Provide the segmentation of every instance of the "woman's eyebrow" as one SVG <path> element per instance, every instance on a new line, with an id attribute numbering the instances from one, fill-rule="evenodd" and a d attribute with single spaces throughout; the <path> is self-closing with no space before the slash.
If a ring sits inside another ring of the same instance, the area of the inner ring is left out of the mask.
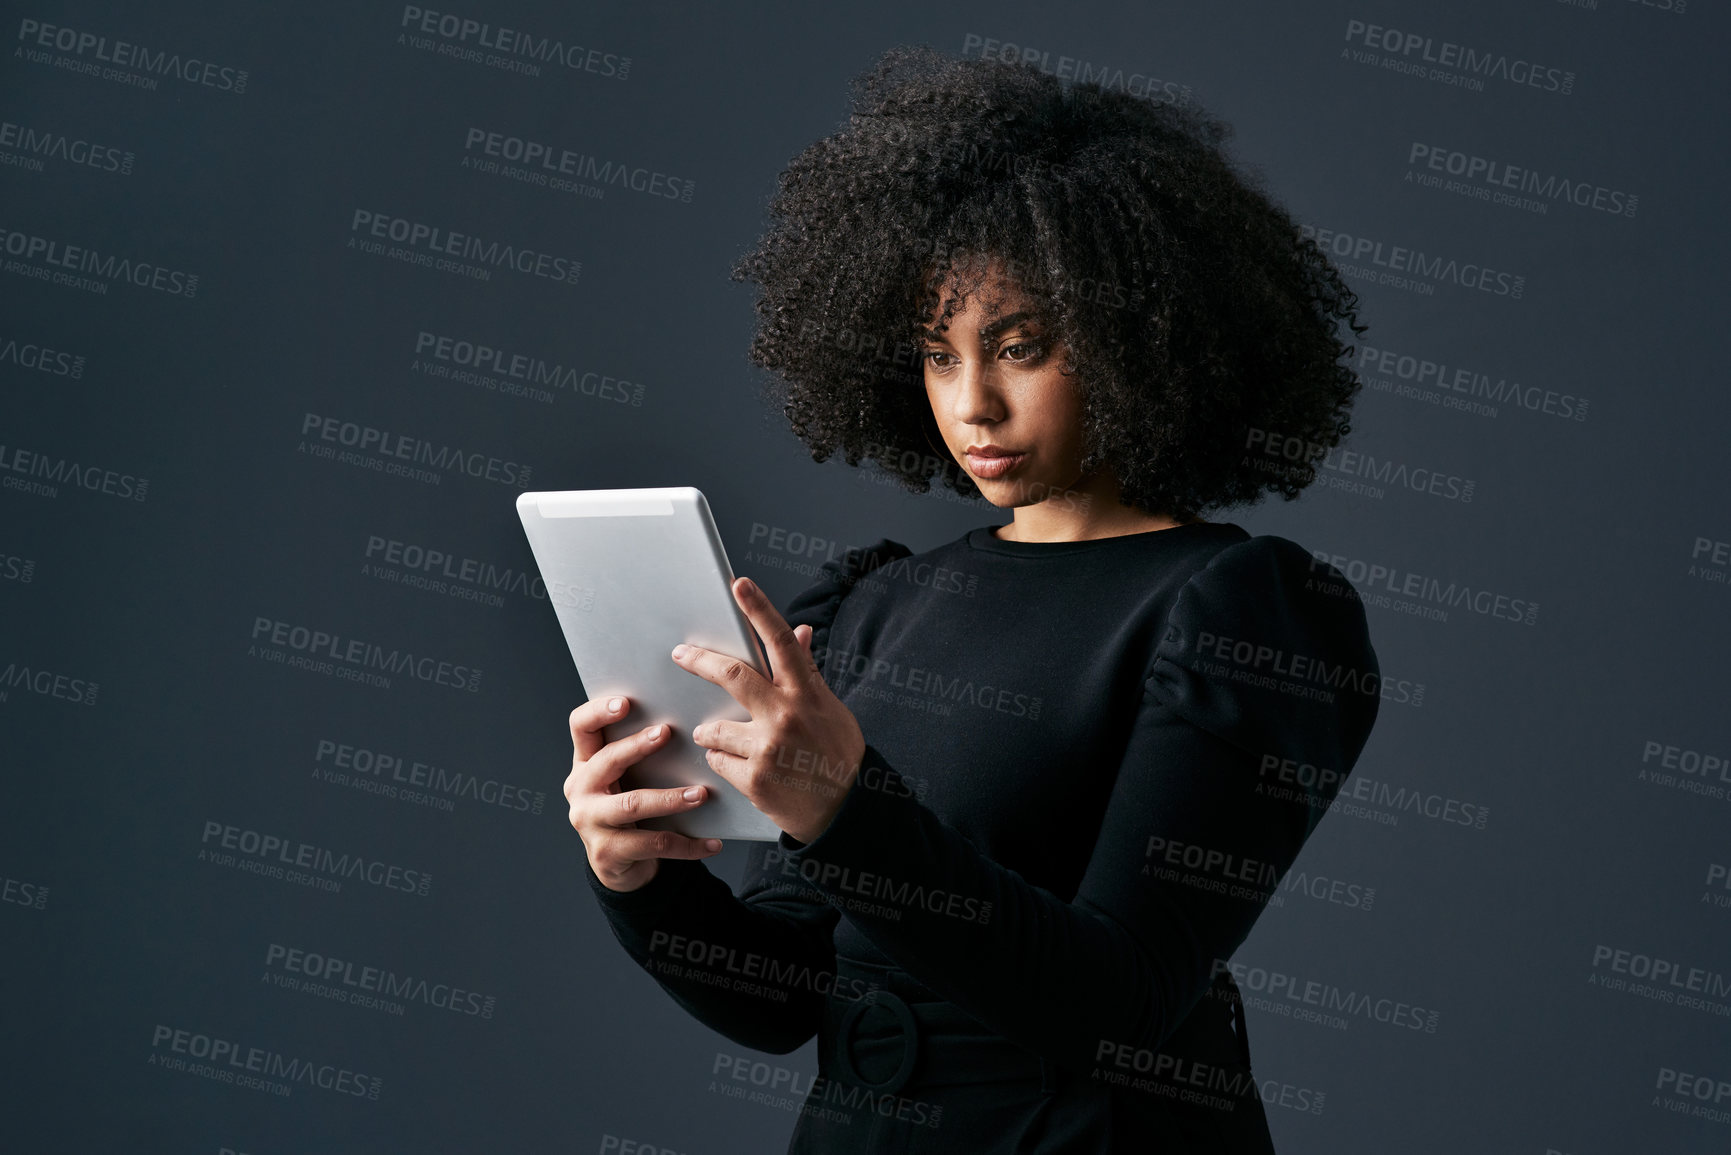
<path id="1" fill-rule="evenodd" d="M 1033 318 L 1035 314 L 1030 310 L 1021 310 L 999 318 L 981 327 L 978 334 L 983 338 L 988 339 L 1008 328 Z M 919 331 L 921 336 L 930 340 L 948 342 L 947 331 L 941 331 L 922 326 Z"/>
<path id="2" fill-rule="evenodd" d="M 1021 310 L 1002 317 L 982 327 L 979 332 L 982 337 L 990 338 L 1003 330 L 1030 319 L 1034 314 L 1028 310 Z"/>

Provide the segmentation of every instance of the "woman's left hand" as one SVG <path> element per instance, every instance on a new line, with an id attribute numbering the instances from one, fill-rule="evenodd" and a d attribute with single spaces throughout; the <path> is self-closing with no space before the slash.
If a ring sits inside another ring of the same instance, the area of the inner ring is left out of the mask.
<path id="1" fill-rule="evenodd" d="M 707 763 L 793 838 L 810 844 L 828 827 L 858 773 L 866 744 L 856 718 L 828 687 L 810 653 L 811 626 L 790 627 L 760 588 L 746 578 L 737 578 L 732 593 L 764 644 L 773 677 L 765 678 L 748 663 L 699 646 L 675 646 L 672 659 L 683 668 L 722 687 L 751 714 L 750 721 L 710 720 L 695 727 L 690 738 L 707 749 Z"/>

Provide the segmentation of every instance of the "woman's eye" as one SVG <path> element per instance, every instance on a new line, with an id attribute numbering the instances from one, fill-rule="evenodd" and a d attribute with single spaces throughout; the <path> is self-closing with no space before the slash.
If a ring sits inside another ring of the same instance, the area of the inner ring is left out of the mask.
<path id="1" fill-rule="evenodd" d="M 949 364 L 949 359 L 953 360 L 953 355 L 947 352 L 936 350 L 926 350 L 923 354 L 924 359 L 935 368 L 943 368 Z"/>
<path id="2" fill-rule="evenodd" d="M 1041 344 L 1036 341 L 1018 341 L 1004 347 L 1002 354 L 1012 361 L 1026 361 L 1038 357 L 1042 350 Z"/>

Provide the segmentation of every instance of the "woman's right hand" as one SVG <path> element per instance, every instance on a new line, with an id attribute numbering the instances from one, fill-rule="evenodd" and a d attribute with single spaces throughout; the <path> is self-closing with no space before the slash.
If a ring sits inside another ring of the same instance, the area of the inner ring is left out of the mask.
<path id="1" fill-rule="evenodd" d="M 622 720 L 629 710 L 629 700 L 618 696 L 591 700 L 573 710 L 569 718 L 575 757 L 564 787 L 570 821 L 584 843 L 592 869 L 606 888 L 620 892 L 634 891 L 654 879 L 661 858 L 703 859 L 720 851 L 720 839 L 697 839 L 667 831 L 637 829 L 635 820 L 692 811 L 707 798 L 707 786 L 622 790 L 618 780 L 625 770 L 668 741 L 671 728 L 663 723 L 608 743 L 599 733 L 604 726 Z"/>

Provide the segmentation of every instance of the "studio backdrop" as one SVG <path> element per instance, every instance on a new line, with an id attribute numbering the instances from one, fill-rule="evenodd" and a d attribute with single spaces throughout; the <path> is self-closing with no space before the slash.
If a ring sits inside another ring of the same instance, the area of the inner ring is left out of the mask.
<path id="1" fill-rule="evenodd" d="M 1362 298 L 1355 428 L 1304 496 L 1218 515 L 1295 541 L 1341 570 L 1362 596 L 1382 668 L 1380 720 L 1357 767 L 1231 966 L 1245 997 L 1259 1094 L 1282 1153 L 1706 1154 L 1731 1149 L 1731 583 L 1724 350 L 1726 17 L 1723 5 L 1669 0 L 749 5 L 462 0 L 456 9 L 380 3 L 130 3 L 33 0 L 10 9 L 0 70 L 0 763 L 0 1147 L 21 1151 L 758 1153 L 782 1150 L 817 1068 L 814 1049 L 759 1055 L 698 1025 L 622 953 L 595 906 L 561 789 L 572 755 L 566 715 L 586 698 L 513 509 L 523 490 L 693 485 L 708 495 L 732 565 L 784 605 L 830 561 L 883 537 L 923 551 L 1008 514 L 945 489 L 910 496 L 877 467 L 811 462 L 746 359 L 753 298 L 727 271 L 760 235 L 778 172 L 847 116 L 849 81 L 895 44 L 1011 61 L 1155 102 L 1196 103 L 1236 126 L 1230 153 L 1288 207 Z M 1273 433 L 1244 448 L 1277 464 L 1298 452 Z M 709 863 L 737 881 L 743 845 Z"/>

